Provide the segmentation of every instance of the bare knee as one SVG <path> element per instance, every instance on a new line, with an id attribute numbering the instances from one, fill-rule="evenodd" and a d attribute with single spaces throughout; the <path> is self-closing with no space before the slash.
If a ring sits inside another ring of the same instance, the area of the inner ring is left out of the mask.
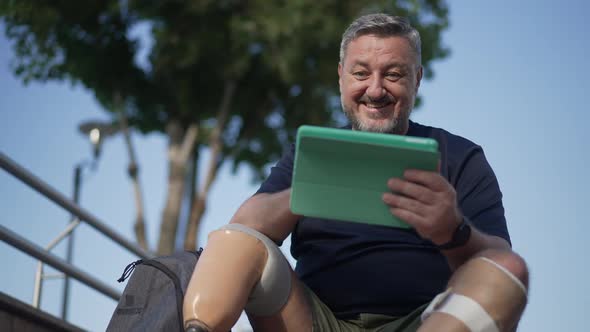
<path id="1" fill-rule="evenodd" d="M 452 276 L 447 291 L 438 295 L 432 302 L 423 314 L 424 325 L 420 331 L 439 331 L 441 326 L 461 322 L 471 331 L 512 331 L 516 326 L 527 303 L 528 270 L 524 259 L 518 255 L 508 250 L 487 250 L 480 253 L 462 265 Z M 428 319 L 432 313 L 444 312 L 448 315 L 432 315 L 432 319 Z"/>
<path id="2" fill-rule="evenodd" d="M 477 257 L 485 257 L 493 261 L 503 267 L 514 276 L 521 281 L 524 286 L 528 289 L 529 285 L 529 271 L 525 260 L 519 255 L 512 251 L 506 250 L 489 249 L 482 252 L 477 255 Z"/>

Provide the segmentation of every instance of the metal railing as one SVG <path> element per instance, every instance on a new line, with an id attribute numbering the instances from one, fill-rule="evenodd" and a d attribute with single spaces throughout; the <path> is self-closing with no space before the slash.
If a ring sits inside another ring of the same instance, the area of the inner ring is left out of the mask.
<path id="1" fill-rule="evenodd" d="M 0 152 L 0 167 L 33 189 L 70 213 L 75 217 L 62 233 L 48 245 L 43 248 L 15 233 L 0 224 L 0 240 L 34 257 L 40 261 L 36 274 L 33 304 L 36 308 L 39 303 L 41 274 L 43 269 L 43 263 L 48 264 L 65 275 L 76 279 L 91 288 L 117 301 L 121 296 L 120 292 L 72 265 L 68 262 L 54 255 L 49 252 L 55 245 L 65 238 L 71 235 L 73 230 L 80 222 L 84 222 L 127 250 L 144 259 L 151 258 L 153 254 L 144 250 L 137 245 L 129 241 L 68 198 Z"/>

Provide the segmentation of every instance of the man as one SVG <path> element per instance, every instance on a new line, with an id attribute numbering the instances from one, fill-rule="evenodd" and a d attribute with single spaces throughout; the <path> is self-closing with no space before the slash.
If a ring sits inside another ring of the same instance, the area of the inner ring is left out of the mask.
<path id="1" fill-rule="evenodd" d="M 402 18 L 376 14 L 359 17 L 343 34 L 338 69 L 342 106 L 353 130 L 357 130 L 436 138 L 441 152 L 440 172 L 407 170 L 402 178 L 391 178 L 387 184 L 391 191 L 383 194 L 382 199 L 392 213 L 412 226 L 412 231 L 371 225 L 321 219 L 295 215 L 289 209 L 290 190 L 293 161 L 293 149 L 280 160 L 257 193 L 243 204 L 228 225 L 210 234 L 208 243 L 190 281 L 184 301 L 185 328 L 191 331 L 227 331 L 236 321 L 244 307 L 255 331 L 513 331 L 526 304 L 528 274 L 525 262 L 511 251 L 500 191 L 495 177 L 480 147 L 469 141 L 440 129 L 420 125 L 408 120 L 422 77 L 419 33 Z M 293 272 L 276 247 L 292 233 L 292 254 L 298 261 Z"/>

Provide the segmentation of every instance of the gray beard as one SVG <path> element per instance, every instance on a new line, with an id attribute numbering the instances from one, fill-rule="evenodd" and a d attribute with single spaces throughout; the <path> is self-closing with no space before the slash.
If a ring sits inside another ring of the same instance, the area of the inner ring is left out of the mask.
<path id="1" fill-rule="evenodd" d="M 390 119 L 388 125 L 380 127 L 376 127 L 368 126 L 360 121 L 352 112 L 342 105 L 343 112 L 349 121 L 351 125 L 353 130 L 372 132 L 379 133 L 396 133 L 400 131 L 399 125 L 400 123 L 397 118 Z"/>

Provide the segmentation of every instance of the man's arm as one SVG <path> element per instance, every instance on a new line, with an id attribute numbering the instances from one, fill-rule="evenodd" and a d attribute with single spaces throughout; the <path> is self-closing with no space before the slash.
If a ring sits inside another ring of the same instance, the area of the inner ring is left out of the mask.
<path id="1" fill-rule="evenodd" d="M 250 198 L 244 202 L 231 219 L 230 223 L 239 223 L 250 227 L 266 235 L 276 243 L 281 243 L 293 230 L 300 216 L 292 213 L 290 209 L 290 199 L 291 189 L 289 188 L 276 193 L 260 193 Z"/>

